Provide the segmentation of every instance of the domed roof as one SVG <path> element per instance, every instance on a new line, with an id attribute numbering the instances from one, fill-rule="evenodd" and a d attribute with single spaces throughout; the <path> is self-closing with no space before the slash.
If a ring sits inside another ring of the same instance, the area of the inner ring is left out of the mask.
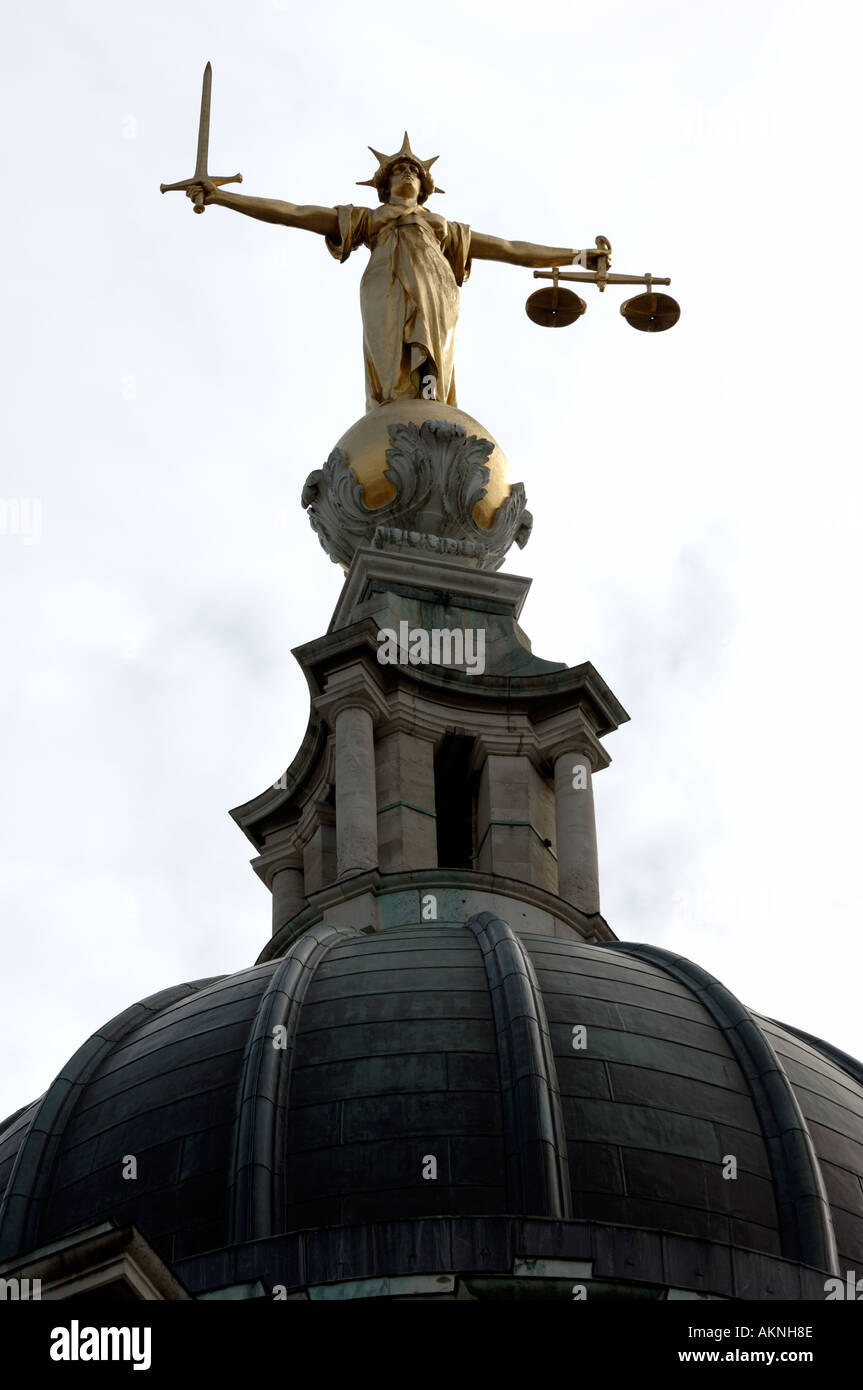
<path id="1" fill-rule="evenodd" d="M 320 925 L 296 939 L 282 957 L 226 977 L 181 986 L 133 1006 L 86 1042 L 41 1100 L 12 1117 L 0 1131 L 0 1260 L 107 1219 L 135 1225 L 194 1293 L 253 1278 L 293 1290 L 419 1275 L 464 1281 L 474 1297 L 523 1266 L 548 1275 L 581 1267 L 593 1291 L 685 1290 L 725 1297 L 823 1297 L 824 1275 L 863 1264 L 863 1072 L 826 1044 L 749 1012 L 717 981 L 679 955 L 640 944 L 591 944 L 540 935 L 521 936 L 488 912 L 459 927 L 429 925 L 366 933 Z M 122 1176 L 128 1155 L 137 1158 L 137 1179 Z"/>

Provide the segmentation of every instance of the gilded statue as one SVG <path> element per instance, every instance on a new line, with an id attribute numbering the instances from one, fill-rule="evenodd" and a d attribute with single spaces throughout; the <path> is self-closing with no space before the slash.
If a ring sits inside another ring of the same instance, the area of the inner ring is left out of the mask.
<path id="1" fill-rule="evenodd" d="M 372 178 L 358 182 L 377 191 L 379 207 L 295 205 L 289 202 L 229 192 L 206 176 L 184 186 L 199 210 L 202 204 L 225 207 L 262 221 L 307 230 L 323 236 L 329 252 L 342 263 L 360 246 L 368 247 L 371 256 L 360 282 L 367 411 L 403 397 L 427 397 L 455 407 L 454 342 L 459 309 L 459 288 L 468 277 L 473 260 L 491 260 L 535 268 L 578 264 L 595 271 L 600 250 L 563 248 L 509 240 L 482 233 L 427 209 L 425 203 L 437 189 L 430 170 L 437 156 L 424 160 L 413 153 L 406 132 L 400 150 L 389 156 L 372 149 L 379 165 Z"/>

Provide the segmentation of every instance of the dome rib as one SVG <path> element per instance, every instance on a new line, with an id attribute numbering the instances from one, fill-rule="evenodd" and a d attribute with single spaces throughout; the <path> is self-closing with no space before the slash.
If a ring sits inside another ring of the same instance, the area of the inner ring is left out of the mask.
<path id="1" fill-rule="evenodd" d="M 51 1187 L 55 1162 L 61 1147 L 66 1126 L 81 1094 L 97 1070 L 129 1033 L 179 1002 L 225 977 L 215 976 L 159 991 L 130 1006 L 97 1030 L 73 1055 L 52 1083 L 41 1100 L 19 1149 L 0 1207 L 0 1259 L 8 1259 L 38 1246 L 40 1222 Z"/>
<path id="2" fill-rule="evenodd" d="M 263 995 L 246 1043 L 238 1087 L 229 1178 L 230 1243 L 240 1243 L 279 1234 L 284 1228 L 285 1209 L 284 1196 L 289 1094 L 297 1032 L 307 991 L 324 956 L 337 942 L 362 935 L 356 928 L 320 924 L 294 940 L 279 963 Z M 285 1028 L 284 1048 L 274 1046 L 274 1029 Z"/>
<path id="3" fill-rule="evenodd" d="M 730 1045 L 747 1082 L 764 1137 L 775 1187 L 782 1256 L 838 1275 L 839 1267 L 831 1211 L 812 1137 L 783 1064 L 750 1010 L 718 979 L 688 959 L 670 951 L 644 943 L 603 942 L 600 948 L 635 957 L 657 966 L 687 987 L 710 1013 Z"/>
<path id="4" fill-rule="evenodd" d="M 488 911 L 471 917 L 466 924 L 480 945 L 490 992 L 497 1040 L 505 1139 L 507 1210 L 513 1214 L 569 1220 L 573 1216 L 565 1131 L 557 1074 L 546 1012 L 532 962 L 521 940 L 508 924 Z"/>

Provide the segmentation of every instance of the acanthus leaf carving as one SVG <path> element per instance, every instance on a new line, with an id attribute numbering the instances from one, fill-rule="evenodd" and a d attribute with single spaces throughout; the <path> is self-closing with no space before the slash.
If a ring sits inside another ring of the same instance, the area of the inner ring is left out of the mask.
<path id="1" fill-rule="evenodd" d="M 379 508 L 366 507 L 363 488 L 341 448 L 333 449 L 323 468 L 310 473 L 302 492 L 302 503 L 323 547 L 335 562 L 348 566 L 358 545 L 364 542 L 380 547 L 413 548 L 456 556 L 479 568 L 498 569 L 513 541 L 523 547 L 530 533 L 532 518 L 526 510 L 524 487 L 516 483 L 497 511 L 490 529 L 480 526 L 473 515 L 477 502 L 485 496 L 490 476 L 488 461 L 496 445 L 489 439 L 468 433 L 462 425 L 450 420 L 428 420 L 419 425 L 413 422 L 390 424 L 384 475 L 395 487 L 395 496 Z"/>

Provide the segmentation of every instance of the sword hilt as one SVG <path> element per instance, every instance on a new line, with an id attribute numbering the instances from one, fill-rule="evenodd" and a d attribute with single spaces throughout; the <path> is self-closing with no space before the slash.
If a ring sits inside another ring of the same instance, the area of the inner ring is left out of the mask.
<path id="1" fill-rule="evenodd" d="M 211 179 L 207 180 L 218 188 L 230 183 L 243 183 L 243 177 L 240 172 L 236 175 Z M 202 213 L 206 210 L 205 195 L 204 191 L 199 191 L 196 195 L 193 201 L 193 208 L 195 213 Z"/>
<path id="2" fill-rule="evenodd" d="M 160 190 L 163 194 L 168 191 L 186 191 L 199 181 L 200 176 L 194 176 L 190 179 L 168 185 L 160 184 Z M 233 176 L 215 178 L 208 180 L 218 188 L 230 183 L 243 183 L 242 173 Z M 193 203 L 193 211 L 202 214 L 205 210 L 204 193 L 201 189 L 195 196 Z"/>

